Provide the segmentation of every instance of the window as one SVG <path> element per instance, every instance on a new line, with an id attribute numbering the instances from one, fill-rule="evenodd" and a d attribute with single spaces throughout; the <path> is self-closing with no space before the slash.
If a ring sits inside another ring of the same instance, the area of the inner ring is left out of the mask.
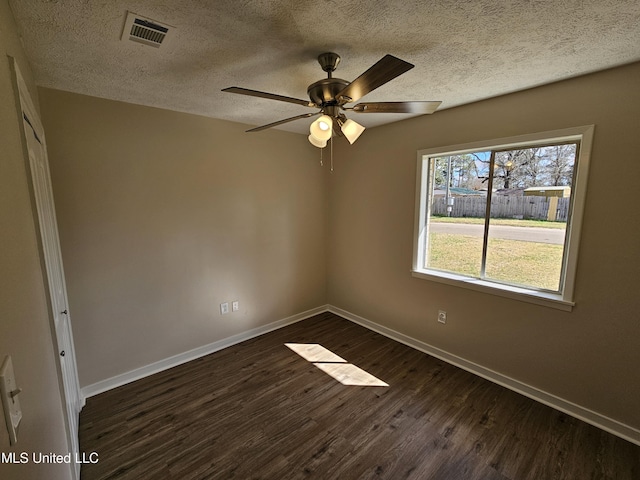
<path id="1" fill-rule="evenodd" d="M 563 309 L 570 310 L 573 304 L 573 287 L 591 141 L 594 127 L 588 126 L 498 140 L 418 151 L 417 201 L 413 272 L 415 276 Z"/>

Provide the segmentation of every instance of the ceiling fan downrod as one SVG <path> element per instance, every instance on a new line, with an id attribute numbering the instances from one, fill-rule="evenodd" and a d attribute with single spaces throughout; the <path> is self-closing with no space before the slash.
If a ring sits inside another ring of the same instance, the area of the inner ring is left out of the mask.
<path id="1" fill-rule="evenodd" d="M 336 70 L 341 58 L 338 54 L 331 52 L 326 52 L 318 55 L 318 61 L 323 71 L 327 72 L 328 78 L 332 78 L 332 72 Z"/>

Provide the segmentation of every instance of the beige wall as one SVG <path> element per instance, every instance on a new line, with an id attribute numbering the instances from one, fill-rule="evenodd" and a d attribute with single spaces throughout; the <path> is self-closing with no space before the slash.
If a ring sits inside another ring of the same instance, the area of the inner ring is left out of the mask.
<path id="1" fill-rule="evenodd" d="M 336 172 L 327 179 L 305 137 L 277 131 L 248 135 L 237 124 L 44 89 L 39 90 L 48 140 L 81 381 L 85 386 L 327 302 L 635 428 L 640 428 L 640 380 L 635 366 L 640 363 L 637 281 L 640 266 L 638 213 L 621 206 L 637 204 L 635 179 L 640 177 L 638 128 L 640 63 L 368 130 L 354 146 L 336 143 Z M 416 150 L 575 126 L 596 124 L 573 313 L 569 313 L 411 277 Z M 218 303 L 239 299 L 242 312 L 219 316 Z M 438 308 L 448 311 L 447 326 L 439 325 L 435 319 Z"/>
<path id="2" fill-rule="evenodd" d="M 338 148 L 336 157 L 344 157 L 329 184 L 328 297 L 329 303 L 530 385 L 640 429 L 640 347 L 640 281 L 640 216 L 638 212 L 640 172 L 640 63 L 444 111 L 367 131 L 355 145 Z M 583 125 L 596 124 L 575 294 L 576 307 L 569 313 L 411 277 L 417 150 Z M 436 321 L 438 308 L 449 313 L 445 327 Z"/>
<path id="3" fill-rule="evenodd" d="M 58 380 L 43 275 L 28 183 L 28 179 L 21 138 L 21 123 L 15 100 L 9 56 L 15 58 L 36 103 L 37 96 L 30 69 L 19 42 L 16 28 L 7 1 L 0 0 L 0 363 L 8 355 L 12 356 L 17 383 L 23 389 L 20 398 L 23 414 L 17 445 L 10 447 L 3 415 L 0 421 L 0 452 L 36 452 L 65 454 L 69 452 L 64 426 L 64 412 Z M 72 478 L 68 465 L 40 465 L 31 463 L 23 465 L 0 464 L 0 479 L 63 479 Z"/>
<path id="4" fill-rule="evenodd" d="M 40 93 L 44 125 L 48 135 L 49 153 L 81 387 L 87 386 L 187 351 L 325 304 L 326 300 L 325 217 L 325 173 L 304 136 L 278 131 L 245 134 L 245 125 L 52 90 L 43 88 Z M 241 311 L 220 316 L 219 303 L 239 300 Z"/>

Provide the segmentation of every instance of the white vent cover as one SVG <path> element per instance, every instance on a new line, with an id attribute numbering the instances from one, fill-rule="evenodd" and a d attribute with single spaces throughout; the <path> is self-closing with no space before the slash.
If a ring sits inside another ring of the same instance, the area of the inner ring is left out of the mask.
<path id="1" fill-rule="evenodd" d="M 171 34 L 174 27 L 167 25 L 128 11 L 127 16 L 121 37 L 121 40 L 129 40 L 158 48 L 162 45 L 166 45 L 168 39 L 172 36 Z"/>

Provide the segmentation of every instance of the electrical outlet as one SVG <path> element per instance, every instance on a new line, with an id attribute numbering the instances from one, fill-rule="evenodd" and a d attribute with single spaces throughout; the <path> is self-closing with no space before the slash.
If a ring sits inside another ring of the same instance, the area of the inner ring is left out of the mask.
<path id="1" fill-rule="evenodd" d="M 220 313 L 223 315 L 229 313 L 229 303 L 227 302 L 225 302 L 220 304 Z"/>
<path id="2" fill-rule="evenodd" d="M 239 311 L 239 301 L 233 301 L 232 304 L 232 311 L 235 312 Z"/>
<path id="3" fill-rule="evenodd" d="M 446 324 L 447 316 L 447 315 L 446 311 L 442 310 L 439 310 L 437 319 L 439 323 Z"/>

